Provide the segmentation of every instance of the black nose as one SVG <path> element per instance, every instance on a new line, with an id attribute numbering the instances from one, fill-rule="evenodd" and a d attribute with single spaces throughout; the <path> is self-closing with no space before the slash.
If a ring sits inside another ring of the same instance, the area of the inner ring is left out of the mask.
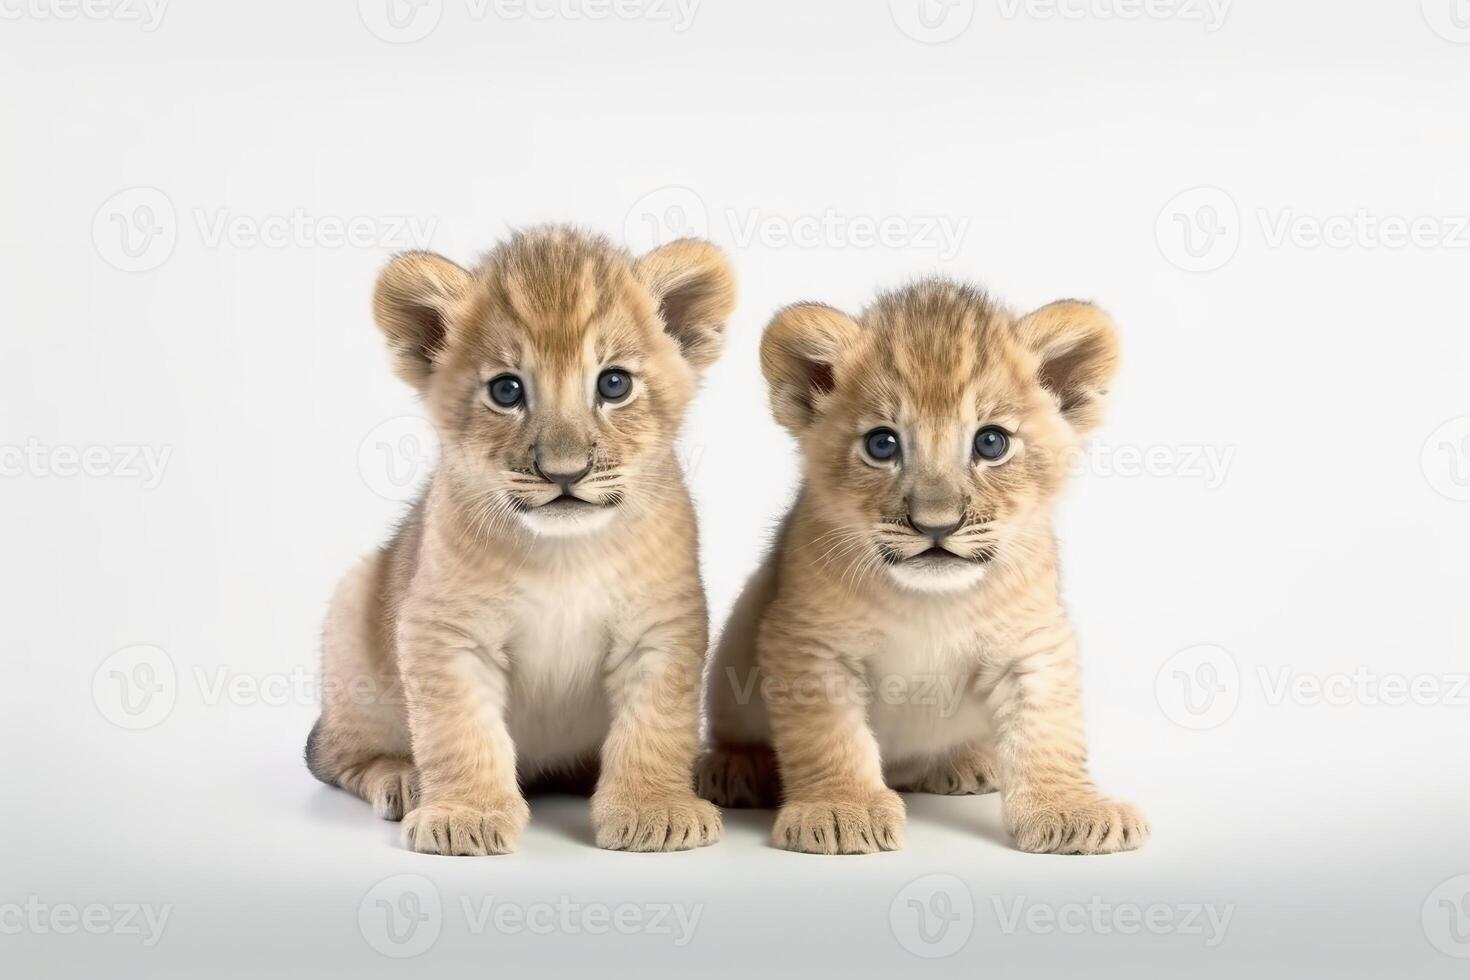
<path id="1" fill-rule="evenodd" d="M 558 485 L 563 493 L 570 493 L 572 487 L 583 479 L 593 469 L 590 459 L 585 466 L 578 471 L 560 471 L 543 469 L 538 461 L 533 460 L 534 469 L 545 481 Z"/>
<path id="2" fill-rule="evenodd" d="M 910 526 L 918 533 L 929 538 L 936 544 L 960 528 L 962 522 L 958 521 L 945 525 L 926 525 L 917 520 L 910 514 L 907 519 Z"/>

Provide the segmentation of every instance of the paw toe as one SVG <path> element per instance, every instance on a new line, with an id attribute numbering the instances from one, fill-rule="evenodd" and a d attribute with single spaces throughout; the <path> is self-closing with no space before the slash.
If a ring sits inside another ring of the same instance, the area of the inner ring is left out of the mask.
<path id="1" fill-rule="evenodd" d="M 903 806 L 897 795 L 889 793 L 870 801 L 792 802 L 781 808 L 773 829 L 772 840 L 775 845 L 788 850 L 819 854 L 865 854 L 901 848 L 904 816 Z"/>
<path id="2" fill-rule="evenodd" d="M 489 809 L 469 805 L 435 804 L 417 807 L 404 817 L 402 835 L 405 846 L 420 853 L 459 856 L 479 856 L 509 853 L 514 850 L 528 814 L 524 803 Z"/>

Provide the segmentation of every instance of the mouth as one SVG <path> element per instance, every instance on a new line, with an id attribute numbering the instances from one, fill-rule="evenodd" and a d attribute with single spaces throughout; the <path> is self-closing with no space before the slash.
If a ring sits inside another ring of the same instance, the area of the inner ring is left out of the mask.
<path id="1" fill-rule="evenodd" d="M 884 549 L 883 556 L 888 564 L 902 566 L 924 570 L 941 570 L 989 563 L 992 557 L 989 551 L 982 551 L 971 557 L 963 557 L 937 544 L 923 551 L 909 556 L 903 556 L 900 552 Z"/>
<path id="2" fill-rule="evenodd" d="M 590 533 L 605 527 L 613 520 L 618 498 L 612 497 L 602 503 L 587 500 L 569 493 L 563 493 L 542 504 L 522 507 L 517 511 L 522 523 L 539 535 L 550 537 L 574 537 Z"/>
<path id="3" fill-rule="evenodd" d="M 961 556 L 937 544 L 910 556 L 895 553 L 885 554 L 890 574 L 901 587 L 915 592 L 953 592 L 975 585 L 987 574 L 987 566 L 993 557 L 990 551 L 982 551 L 971 557 Z"/>
<path id="4" fill-rule="evenodd" d="M 597 503 L 569 494 L 564 493 L 549 501 L 530 509 L 534 512 L 546 515 L 568 515 L 591 512 L 603 509 L 607 505 Z"/>
<path id="5" fill-rule="evenodd" d="M 920 565 L 946 565 L 966 562 L 967 560 L 940 546 L 935 545 L 922 552 L 907 559 L 906 563 Z"/>

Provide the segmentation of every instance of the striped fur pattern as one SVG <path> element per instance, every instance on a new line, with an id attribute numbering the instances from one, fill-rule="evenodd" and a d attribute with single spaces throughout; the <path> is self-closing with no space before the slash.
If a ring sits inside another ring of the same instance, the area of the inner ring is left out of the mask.
<path id="1" fill-rule="evenodd" d="M 765 332 L 761 351 L 774 414 L 800 441 L 804 484 L 771 553 L 736 605 L 709 671 L 710 750 L 700 764 L 701 792 L 725 806 L 770 805 L 782 793 L 772 838 L 779 847 L 814 853 L 864 853 L 901 847 L 906 812 L 898 790 L 955 794 L 1000 791 L 1007 826 L 1021 850 L 1095 854 L 1139 847 L 1149 830 L 1136 808 L 1101 797 L 1087 775 L 1075 637 L 1060 602 L 1051 512 L 1079 438 L 1097 424 L 1119 354 L 1111 319 L 1093 305 L 1065 300 L 1018 319 L 978 289 L 934 279 L 883 296 L 855 319 L 825 305 L 801 304 L 779 312 Z M 893 460 L 873 459 L 864 436 L 882 427 L 892 431 L 901 448 Z M 993 425 L 1009 436 L 1003 457 L 981 457 L 974 437 Z"/>
<path id="2" fill-rule="evenodd" d="M 699 374 L 717 356 L 735 295 L 729 264 L 712 245 L 680 240 L 636 259 L 598 237 L 556 226 L 519 233 L 470 270 L 427 252 L 399 255 L 382 274 L 374 298 L 375 319 L 388 340 L 397 374 L 419 389 L 441 439 L 441 461 L 424 495 L 389 542 L 342 580 L 324 630 L 324 705 L 306 751 L 312 773 L 369 801 L 380 816 L 402 821 L 405 846 L 428 854 L 483 855 L 512 851 L 530 815 L 522 790 L 533 783 L 596 781 L 590 811 L 598 846 L 639 851 L 679 850 L 713 842 L 720 834 L 719 812 L 693 793 L 700 677 L 708 641 L 693 511 L 673 445 Z M 598 378 L 616 368 L 632 382 L 616 400 L 605 395 Z M 505 377 L 515 378 L 520 402 L 504 405 L 492 393 Z"/>

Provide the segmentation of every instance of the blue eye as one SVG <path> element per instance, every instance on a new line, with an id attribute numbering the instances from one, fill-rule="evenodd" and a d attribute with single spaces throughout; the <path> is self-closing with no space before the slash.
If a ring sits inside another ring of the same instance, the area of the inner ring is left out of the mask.
<path id="1" fill-rule="evenodd" d="M 606 402 L 616 402 L 621 401 L 627 397 L 631 390 L 631 376 L 623 370 L 614 368 L 603 371 L 598 377 L 597 388 L 599 396 Z"/>
<path id="2" fill-rule="evenodd" d="M 1010 436 L 1005 430 L 994 426 L 987 426 L 977 433 L 974 440 L 974 451 L 979 458 L 989 461 L 995 461 L 1003 458 L 1007 453 L 1010 443 Z"/>
<path id="3" fill-rule="evenodd" d="M 519 378 L 508 374 L 496 377 L 489 382 L 488 389 L 490 398 L 495 405 L 505 408 L 511 408 L 520 405 L 524 400 L 525 394 L 523 385 Z"/>
<path id="4" fill-rule="evenodd" d="M 864 449 L 872 459 L 882 462 L 890 461 L 899 455 L 900 445 L 898 434 L 887 428 L 879 428 L 869 432 L 864 438 Z"/>

